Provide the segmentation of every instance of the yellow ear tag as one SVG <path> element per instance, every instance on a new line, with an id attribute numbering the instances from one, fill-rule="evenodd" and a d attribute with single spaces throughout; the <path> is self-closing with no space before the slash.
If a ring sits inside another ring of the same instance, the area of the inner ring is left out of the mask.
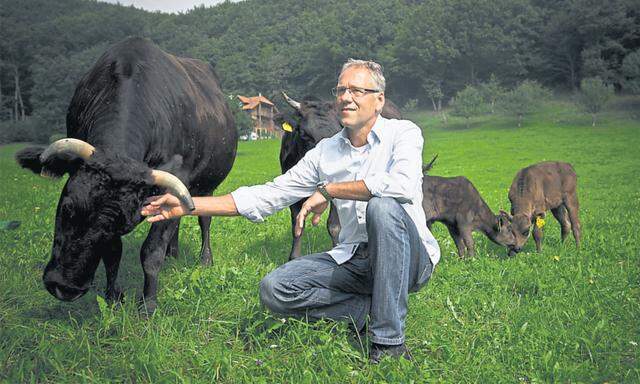
<path id="1" fill-rule="evenodd" d="M 284 131 L 288 132 L 292 132 L 293 131 L 293 127 L 287 122 L 283 122 L 285 123 L 282 123 L 282 127 Z"/>
<path id="2" fill-rule="evenodd" d="M 540 228 L 544 227 L 545 223 L 545 220 L 543 218 L 539 217 L 537 217 L 536 220 L 536 225 L 539 229 Z"/>

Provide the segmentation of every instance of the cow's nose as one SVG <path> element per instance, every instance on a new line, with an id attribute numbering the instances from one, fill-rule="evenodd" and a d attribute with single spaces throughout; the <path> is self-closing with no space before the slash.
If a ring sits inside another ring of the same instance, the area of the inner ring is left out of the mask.
<path id="1" fill-rule="evenodd" d="M 58 299 L 62 301 L 73 301 L 84 295 L 88 290 L 88 288 L 84 289 L 80 289 L 63 285 L 53 281 L 48 281 L 45 277 L 44 283 L 46 288 L 49 293 Z"/>

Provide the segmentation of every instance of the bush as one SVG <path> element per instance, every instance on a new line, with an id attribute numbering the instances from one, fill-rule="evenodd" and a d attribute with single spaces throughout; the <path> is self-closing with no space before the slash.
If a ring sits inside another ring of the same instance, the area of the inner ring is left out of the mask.
<path id="1" fill-rule="evenodd" d="M 500 84 L 497 78 L 494 74 L 491 74 L 489 81 L 480 84 L 479 89 L 484 99 L 490 106 L 490 112 L 493 114 L 495 111 L 495 106 L 497 101 L 505 94 L 505 90 Z"/>
<path id="2" fill-rule="evenodd" d="M 234 117 L 236 128 L 239 136 L 245 135 L 249 135 L 253 130 L 253 123 L 251 119 L 247 113 L 242 109 L 242 105 L 233 95 L 229 95 L 227 99 L 228 105 Z"/>
<path id="3" fill-rule="evenodd" d="M 52 143 L 61 139 L 63 139 L 67 137 L 67 135 L 62 133 L 53 133 L 49 138 L 49 143 Z"/>
<path id="4" fill-rule="evenodd" d="M 464 117 L 466 120 L 466 126 L 469 127 L 469 118 L 479 114 L 482 112 L 484 105 L 483 95 L 478 89 L 469 85 L 462 90 L 458 92 L 452 101 L 453 109 L 453 114 Z"/>
<path id="5" fill-rule="evenodd" d="M 506 93 L 502 99 L 501 106 L 508 114 L 516 115 L 518 118 L 518 127 L 521 127 L 523 116 L 527 115 L 540 107 L 546 99 L 551 98 L 551 91 L 545 88 L 535 81 L 525 80 L 514 89 Z"/>
<path id="6" fill-rule="evenodd" d="M 581 80 L 581 88 L 576 98 L 577 105 L 586 112 L 592 114 L 592 126 L 596 126 L 596 119 L 597 113 L 599 113 L 613 95 L 614 92 L 613 87 L 606 84 L 598 77 L 594 77 Z"/>
<path id="7" fill-rule="evenodd" d="M 640 94 L 640 49 L 628 54 L 624 59 L 622 63 L 621 71 L 624 78 L 623 83 L 623 88 L 627 91 L 636 94 Z"/>
<path id="8" fill-rule="evenodd" d="M 43 123 L 40 119 L 33 117 L 29 117 L 25 120 L 21 121 L 8 121 L 0 122 L 0 144 L 5 144 L 15 142 L 25 142 L 48 143 L 49 137 L 51 133 L 45 128 Z"/>
<path id="9" fill-rule="evenodd" d="M 402 108 L 402 111 L 406 113 L 407 112 L 411 112 L 416 110 L 418 103 L 418 99 L 408 99 Z"/>

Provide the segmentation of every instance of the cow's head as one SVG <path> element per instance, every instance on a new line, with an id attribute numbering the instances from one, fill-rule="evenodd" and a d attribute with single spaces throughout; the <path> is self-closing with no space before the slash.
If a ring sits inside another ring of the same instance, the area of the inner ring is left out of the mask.
<path id="1" fill-rule="evenodd" d="M 294 130 L 298 135 L 300 140 L 304 142 L 307 150 L 312 148 L 321 140 L 332 136 L 336 133 L 341 130 L 341 128 L 335 106 L 333 102 L 319 100 L 312 97 L 307 97 L 301 102 L 292 99 L 282 92 L 282 95 L 295 112 L 295 117 L 289 122 Z"/>
<path id="2" fill-rule="evenodd" d="M 187 189 L 178 178 L 167 172 L 151 169 L 144 164 L 125 157 L 106 154 L 87 143 L 76 139 L 62 139 L 45 148 L 26 148 L 16 154 L 16 160 L 23 167 L 45 176 L 59 177 L 67 173 L 69 177 L 62 191 L 57 208 L 52 256 L 44 271 L 43 280 L 48 291 L 60 300 L 72 301 L 80 297 L 88 291 L 101 257 L 111 252 L 121 253 L 119 237 L 131 231 L 142 220 L 140 209 L 145 198 L 161 190 L 157 187 L 165 188 L 180 197 L 187 207 L 194 207 Z M 174 158 L 168 166 L 181 165 L 181 159 Z"/>
<path id="3" fill-rule="evenodd" d="M 528 239 L 529 238 L 532 222 L 531 216 L 523 213 L 520 213 L 513 215 L 512 224 L 512 231 L 514 235 L 515 240 L 515 244 L 509 248 L 509 253 L 512 255 L 521 251 Z"/>
<path id="4" fill-rule="evenodd" d="M 515 246 L 516 242 L 512 226 L 512 217 L 508 213 L 501 209 L 499 213 L 496 217 L 496 221 L 494 225 L 495 241 L 500 244 L 507 247 L 509 249 Z"/>

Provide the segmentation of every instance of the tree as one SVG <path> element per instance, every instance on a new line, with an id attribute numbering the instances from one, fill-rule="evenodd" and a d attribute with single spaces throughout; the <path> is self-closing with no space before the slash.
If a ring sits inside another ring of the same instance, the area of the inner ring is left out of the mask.
<path id="1" fill-rule="evenodd" d="M 76 86 L 84 74 L 88 72 L 100 55 L 108 48 L 108 44 L 102 43 L 88 49 L 70 54 L 49 58 L 38 56 L 31 67 L 34 83 L 32 101 L 34 108 L 34 114 L 41 120 L 43 129 L 49 130 L 48 134 L 65 132 L 66 113 Z"/>
<path id="2" fill-rule="evenodd" d="M 436 84 L 445 95 L 447 86 L 443 80 L 448 78 L 445 74 L 453 59 L 460 54 L 454 47 L 452 38 L 447 30 L 444 0 L 430 0 L 413 7 L 397 28 L 392 50 L 395 60 L 390 69 L 390 77 L 395 87 L 403 89 L 406 97 L 416 97 L 425 91 L 425 85 Z"/>
<path id="3" fill-rule="evenodd" d="M 598 77 L 582 79 L 581 84 L 580 91 L 577 96 L 577 101 L 580 107 L 586 112 L 591 114 L 592 118 L 592 126 L 596 126 L 596 116 L 602 109 L 613 95 L 613 87 L 606 84 Z"/>
<path id="4" fill-rule="evenodd" d="M 619 72 L 622 59 L 628 50 L 637 44 L 638 19 L 633 17 L 638 1 L 620 0 L 611 0 L 604 2 L 597 2 L 590 0 L 572 0 L 568 1 L 540 1 L 539 31 L 531 37 L 535 39 L 540 61 L 533 70 L 538 79 L 551 83 L 565 83 L 574 90 L 579 84 L 581 78 L 598 75 L 607 81 L 614 81 Z"/>
<path id="5" fill-rule="evenodd" d="M 491 74 L 490 78 L 488 82 L 484 82 L 479 85 L 479 89 L 484 99 L 490 106 L 490 112 L 493 114 L 495 111 L 495 105 L 498 100 L 505 94 L 505 90 L 500 84 L 495 74 Z"/>
<path id="6" fill-rule="evenodd" d="M 251 119 L 248 115 L 242 108 L 242 104 L 236 99 L 234 95 L 229 95 L 227 102 L 232 113 L 233 114 L 237 130 L 239 135 L 249 135 L 253 130 L 253 123 Z"/>
<path id="7" fill-rule="evenodd" d="M 640 49 L 628 54 L 624 59 L 622 63 L 623 89 L 635 94 L 640 94 Z"/>
<path id="8" fill-rule="evenodd" d="M 518 127 L 520 127 L 524 116 L 539 108 L 545 99 L 551 97 L 551 92 L 535 81 L 525 80 L 514 89 L 506 93 L 505 94 L 502 100 L 502 107 L 507 113 L 518 116 Z"/>
<path id="9" fill-rule="evenodd" d="M 424 81 L 422 86 L 428 98 L 431 100 L 433 107 L 435 113 L 440 113 L 443 122 L 447 125 L 447 117 L 446 113 L 442 108 L 442 101 L 444 97 L 440 81 L 435 80 L 429 78 Z"/>
<path id="10" fill-rule="evenodd" d="M 469 118 L 481 113 L 484 102 L 481 92 L 475 87 L 468 85 L 462 90 L 458 92 L 453 100 L 453 111 L 455 115 L 463 116 L 466 120 L 466 127 L 469 128 Z"/>

